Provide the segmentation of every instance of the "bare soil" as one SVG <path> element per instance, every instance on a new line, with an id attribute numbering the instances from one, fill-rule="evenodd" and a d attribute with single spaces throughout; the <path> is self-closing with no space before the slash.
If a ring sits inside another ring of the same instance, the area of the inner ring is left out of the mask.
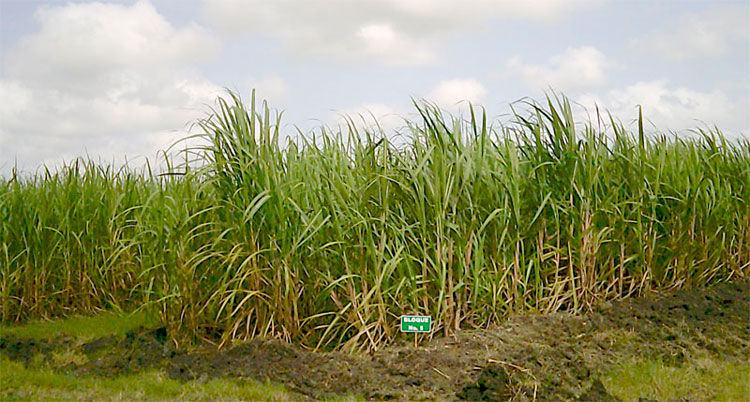
<path id="1" fill-rule="evenodd" d="M 332 352 L 312 352 L 274 340 L 257 340 L 221 350 L 207 347 L 191 352 L 174 349 L 163 328 L 137 330 L 120 337 L 105 337 L 81 344 L 67 336 L 56 336 L 44 341 L 0 337 L 0 353 L 32 366 L 55 361 L 64 369 L 81 374 L 109 376 L 152 368 L 164 369 L 173 378 L 184 380 L 226 377 L 266 380 L 283 384 L 302 398 L 318 399 L 348 394 L 377 400 L 454 399 L 481 400 L 616 400 L 606 392 L 600 378 L 619 362 L 631 358 L 656 359 L 678 367 L 691 357 L 702 356 L 745 362 L 750 354 L 750 281 L 737 281 L 700 289 L 684 290 L 603 304 L 584 316 L 559 313 L 547 315 L 520 315 L 490 329 L 463 331 L 455 336 L 436 338 L 419 347 L 405 343 L 396 344 L 374 354 L 355 355 Z M 86 358 L 61 360 L 63 352 Z"/>

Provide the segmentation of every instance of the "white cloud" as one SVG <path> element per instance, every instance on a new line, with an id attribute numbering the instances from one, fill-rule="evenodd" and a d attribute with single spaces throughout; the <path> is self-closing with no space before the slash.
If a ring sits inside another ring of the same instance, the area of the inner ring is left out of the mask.
<path id="1" fill-rule="evenodd" d="M 441 107 L 450 110 L 455 110 L 460 102 L 467 101 L 473 103 L 481 103 L 487 94 L 487 90 L 481 82 L 474 78 L 459 78 L 442 81 L 426 95 L 426 100 L 437 103 Z"/>
<path id="2" fill-rule="evenodd" d="M 39 32 L 21 39 L 18 45 L 10 51 L 7 60 L 7 73 L 12 77 L 71 91 L 89 94 L 105 85 L 131 84 L 136 77 L 127 74 L 128 70 L 150 68 L 168 68 L 212 56 L 220 43 L 205 30 L 195 26 L 176 29 L 158 13 L 150 2 L 142 0 L 130 6 L 96 3 L 73 3 L 63 6 L 41 6 L 34 15 L 42 28 Z"/>
<path id="3" fill-rule="evenodd" d="M 437 59 L 437 51 L 444 35 L 463 29 L 473 29 L 487 25 L 492 20 L 527 20 L 543 23 L 557 21 L 583 7 L 599 4 L 603 0 L 547 0 L 513 1 L 475 0 L 458 1 L 446 0 L 364 0 L 357 1 L 341 0 L 312 1 L 280 0 L 204 0 L 203 5 L 205 18 L 221 31 L 231 34 L 259 33 L 280 40 L 289 51 L 302 55 L 332 56 L 345 59 L 371 59 L 388 64 L 409 65 L 428 63 Z"/>
<path id="4" fill-rule="evenodd" d="M 170 97 L 182 97 L 183 101 L 172 103 L 148 103 L 136 98 L 81 97 L 55 89 L 32 88 L 16 81 L 0 80 L 0 90 L 15 98 L 10 102 L 3 96 L 0 100 L 0 136 L 4 143 L 0 152 L 0 159 L 10 160 L 17 158 L 24 167 L 32 168 L 41 163 L 58 162 L 86 154 L 106 159 L 139 156 L 153 157 L 158 150 L 164 150 L 175 141 L 186 135 L 186 124 L 197 117 L 206 109 L 202 105 L 212 102 L 222 90 L 208 82 L 176 79 L 165 84 L 159 89 Z M 32 100 L 22 102 L 25 106 L 13 106 L 18 99 Z"/>
<path id="5" fill-rule="evenodd" d="M 391 134 L 405 125 L 402 113 L 387 104 L 379 103 L 367 103 L 361 105 L 341 110 L 335 112 L 333 117 L 334 125 L 344 127 L 353 123 L 358 130 L 367 129 L 375 132 L 379 126 L 386 134 Z"/>
<path id="6" fill-rule="evenodd" d="M 708 92 L 697 91 L 684 87 L 670 87 L 665 79 L 655 81 L 641 82 L 622 88 L 610 90 L 603 96 L 588 94 L 578 97 L 577 101 L 588 109 L 592 119 L 595 119 L 594 104 L 598 104 L 601 112 L 605 108 L 611 112 L 614 117 L 619 119 L 627 126 L 634 122 L 638 115 L 637 104 L 642 106 L 644 119 L 651 122 L 656 130 L 660 132 L 676 131 L 717 126 L 729 137 L 738 137 L 740 133 L 746 135 L 750 134 L 750 119 L 746 113 L 750 108 L 750 99 L 746 98 L 733 100 L 721 91 L 715 90 Z"/>
<path id="7" fill-rule="evenodd" d="M 748 26 L 749 18 L 747 5 L 730 5 L 719 8 L 715 8 L 699 13 L 686 14 L 656 30 L 646 34 L 631 41 L 630 45 L 633 49 L 646 51 L 666 59 L 677 61 L 692 59 L 699 59 L 724 55 L 734 50 L 741 49 L 747 54 L 747 50 L 750 45 L 750 30 Z"/>
<path id="8" fill-rule="evenodd" d="M 386 7 L 391 7 L 411 17 L 423 18 L 444 23 L 467 25 L 477 22 L 477 18 L 484 20 L 495 18 L 549 22 L 556 21 L 565 17 L 582 7 L 600 4 L 604 1 L 574 0 L 537 0 L 515 1 L 480 0 L 467 0 L 460 2 L 453 0 L 385 0 L 374 2 Z"/>
<path id="9" fill-rule="evenodd" d="M 268 101 L 271 108 L 278 108 L 287 99 L 290 91 L 289 86 L 285 80 L 279 74 L 268 74 L 259 79 L 253 78 L 246 80 L 247 87 L 251 89 L 256 89 L 256 96 L 260 99 Z"/>
<path id="10" fill-rule="evenodd" d="M 206 111 L 205 104 L 211 103 L 223 90 L 190 68 L 190 64 L 212 56 L 220 42 L 198 26 L 176 28 L 164 19 L 148 1 L 140 1 L 130 6 L 96 3 L 72 3 L 61 6 L 44 6 L 39 8 L 35 16 L 40 25 L 40 31 L 23 38 L 8 52 L 4 62 L 6 73 L 0 82 L 0 160 L 17 159 L 22 167 L 33 169 L 42 162 L 54 163 L 86 154 L 108 160 L 116 157 L 143 155 L 150 157 L 185 134 L 186 124 Z"/>
<path id="11" fill-rule="evenodd" d="M 551 87 L 555 90 L 559 90 L 565 92 L 596 87 L 606 82 L 606 71 L 614 65 L 602 52 L 591 46 L 585 46 L 576 48 L 567 48 L 563 53 L 550 57 L 547 64 L 537 64 L 527 63 L 519 56 L 511 57 L 506 64 L 506 72 L 510 75 L 520 77 L 530 88 L 546 90 Z"/>
<path id="12" fill-rule="evenodd" d="M 435 55 L 428 45 L 394 30 L 390 24 L 372 24 L 361 27 L 357 32 L 356 35 L 361 42 L 361 53 L 365 56 L 372 56 L 384 61 L 389 64 L 400 65 L 406 65 L 423 64 L 428 63 L 435 59 Z"/>

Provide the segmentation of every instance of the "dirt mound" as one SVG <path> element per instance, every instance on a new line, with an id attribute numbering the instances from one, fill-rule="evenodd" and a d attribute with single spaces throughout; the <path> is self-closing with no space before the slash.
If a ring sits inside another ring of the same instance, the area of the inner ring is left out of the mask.
<path id="1" fill-rule="evenodd" d="M 605 304 L 582 317 L 561 313 L 546 315 L 526 315 L 514 317 L 501 325 L 487 330 L 463 331 L 455 337 L 434 339 L 425 346 L 416 348 L 407 344 L 394 345 L 372 355 L 350 355 L 336 352 L 322 353 L 311 352 L 274 340 L 258 340 L 220 351 L 209 349 L 188 353 L 176 350 L 167 342 L 165 329 L 132 331 L 123 337 L 107 337 L 78 345 L 69 338 L 59 337 L 46 341 L 0 338 L 0 351 L 13 359 L 30 364 L 54 360 L 61 350 L 73 351 L 83 358 L 69 360 L 65 368 L 73 371 L 107 376 L 155 367 L 166 370 L 170 376 L 183 380 L 224 376 L 281 382 L 302 396 L 320 398 L 348 393 L 375 399 L 465 399 L 469 400 L 548 399 L 612 400 L 599 378 L 616 362 L 629 357 L 656 359 L 679 366 L 690 356 L 706 354 L 723 359 L 746 360 L 750 352 L 750 281 L 718 284 L 708 289 L 682 290 L 666 295 L 654 295 Z"/>

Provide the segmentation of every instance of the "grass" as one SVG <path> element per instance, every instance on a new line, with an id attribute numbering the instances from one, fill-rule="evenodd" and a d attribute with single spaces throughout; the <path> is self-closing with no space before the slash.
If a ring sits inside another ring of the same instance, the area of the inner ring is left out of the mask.
<path id="1" fill-rule="evenodd" d="M 262 383 L 252 380 L 214 378 L 209 380 L 195 380 L 184 383 L 171 379 L 160 370 L 152 370 L 114 377 L 84 376 L 60 370 L 71 363 L 86 364 L 86 356 L 74 349 L 53 353 L 51 363 L 33 363 L 28 366 L 10 359 L 0 353 L 0 400 L 293 400 L 299 398 L 280 385 Z M 72 336 L 80 343 L 112 335 L 124 335 L 129 331 L 142 326 L 150 326 L 155 323 L 144 311 L 133 314 L 105 312 L 92 316 L 76 316 L 58 320 L 34 322 L 23 325 L 0 325 L 0 338 L 12 336 L 18 339 L 49 339 L 58 336 Z"/>
<path id="2" fill-rule="evenodd" d="M 0 355 L 0 399 L 7 400 L 174 400 L 292 400 L 296 398 L 281 386 L 230 379 L 212 379 L 205 381 L 196 380 L 183 383 L 169 378 L 159 371 L 150 371 L 129 375 L 114 377 L 79 376 L 57 372 L 49 369 L 30 369 L 19 363 L 8 360 L 4 355 Z"/>
<path id="3" fill-rule="evenodd" d="M 698 400 L 737 401 L 746 400 L 750 392 L 750 361 L 722 361 L 715 358 L 707 358 L 699 361 L 677 367 L 668 365 L 660 361 L 650 360 L 637 360 L 626 363 L 611 371 L 602 381 L 609 392 L 624 401 L 636 401 L 640 398 L 659 400 Z"/>
<path id="4" fill-rule="evenodd" d="M 95 338 L 113 335 L 116 336 L 125 334 L 140 327 L 154 327 L 158 322 L 152 316 L 143 311 L 133 313 L 115 312 L 103 312 L 93 316 L 86 316 L 78 315 L 59 320 L 29 322 L 22 325 L 0 325 L 0 337 L 11 337 L 36 340 L 47 339 L 56 334 L 62 334 L 70 336 L 82 341 L 90 340 Z"/>
<path id="5" fill-rule="evenodd" d="M 315 348 L 374 350 L 399 338 L 398 317 L 402 314 L 431 315 L 436 333 L 486 326 L 516 311 L 584 311 L 599 300 L 621 298 L 655 289 L 698 286 L 750 275 L 750 141 L 729 141 L 717 130 L 696 129 L 696 138 L 645 135 L 641 116 L 637 133 L 630 133 L 613 118 L 581 125 L 575 122 L 567 98 L 554 96 L 542 104 L 526 103 L 509 126 L 490 124 L 483 110 L 472 108 L 467 116 L 449 116 L 430 103 L 414 102 L 421 119 L 406 123 L 405 142 L 397 144 L 380 130 L 360 130 L 353 122 L 340 130 L 322 129 L 320 134 L 281 144 L 280 116 L 252 97 L 248 104 L 231 92 L 205 117 L 195 122 L 202 145 L 185 151 L 186 164 L 172 164 L 171 175 L 154 175 L 150 170 L 114 169 L 79 160 L 58 171 L 0 178 L 0 315 L 5 323 L 114 310 L 153 309 L 173 339 L 182 344 L 207 336 L 224 342 L 267 335 Z"/>

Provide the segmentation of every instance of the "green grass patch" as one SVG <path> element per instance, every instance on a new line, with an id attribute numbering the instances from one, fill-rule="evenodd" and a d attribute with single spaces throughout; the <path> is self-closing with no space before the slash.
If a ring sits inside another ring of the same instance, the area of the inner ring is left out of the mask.
<path id="1" fill-rule="evenodd" d="M 668 400 L 697 400 L 740 401 L 750 399 L 750 361 L 728 361 L 709 358 L 704 358 L 678 367 L 670 366 L 661 361 L 647 360 L 639 360 L 626 363 L 611 371 L 602 381 L 611 394 L 625 401 L 636 401 L 640 398 L 645 398 L 663 401 Z"/>
<path id="2" fill-rule="evenodd" d="M 89 340 L 101 337 L 115 335 L 123 335 L 132 330 L 142 327 L 153 327 L 158 325 L 158 320 L 151 314 L 143 310 L 134 313 L 114 312 L 105 312 L 92 316 L 86 316 L 78 315 L 66 318 L 49 321 L 45 320 L 34 321 L 21 325 L 14 325 L 0 324 L 0 337 L 12 337 L 38 340 L 51 338 L 58 335 L 68 335 L 80 340 Z"/>
<path id="3" fill-rule="evenodd" d="M 82 377 L 71 374 L 58 373 L 48 369 L 29 369 L 0 355 L 0 397 L 4 400 L 100 400 L 104 399 L 111 400 L 243 400 L 292 400 L 296 397 L 281 386 L 250 381 L 223 379 L 197 380 L 184 383 L 170 379 L 164 373 L 157 371 L 149 371 L 136 374 L 111 378 L 91 377 Z"/>

